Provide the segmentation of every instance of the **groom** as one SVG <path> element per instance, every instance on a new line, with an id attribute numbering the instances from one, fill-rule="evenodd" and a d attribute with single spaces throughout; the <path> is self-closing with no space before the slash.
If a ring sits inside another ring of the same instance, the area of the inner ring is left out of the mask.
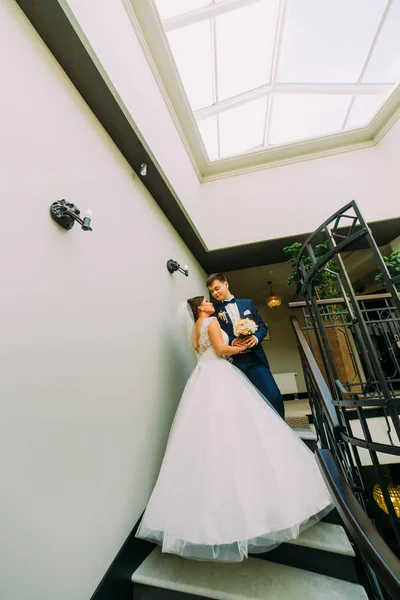
<path id="1" fill-rule="evenodd" d="M 207 278 L 206 285 L 216 301 L 215 306 L 215 312 L 221 327 L 228 334 L 230 345 L 242 345 L 251 350 L 250 352 L 234 356 L 231 360 L 235 366 L 241 370 L 251 382 L 268 400 L 280 415 L 284 419 L 284 406 L 282 396 L 270 370 L 268 360 L 260 344 L 267 333 L 267 328 L 255 306 L 251 300 L 237 299 L 229 292 L 229 284 L 225 276 L 219 272 Z M 240 340 L 234 336 L 234 325 L 241 318 L 251 318 L 259 327 L 254 335 Z"/>

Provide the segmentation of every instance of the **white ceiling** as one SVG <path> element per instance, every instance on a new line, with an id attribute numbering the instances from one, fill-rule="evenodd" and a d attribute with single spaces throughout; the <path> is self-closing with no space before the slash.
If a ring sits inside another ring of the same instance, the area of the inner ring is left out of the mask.
<path id="1" fill-rule="evenodd" d="M 249 155 L 268 156 L 268 152 L 285 146 L 365 128 L 397 88 L 400 78 L 400 0 L 131 0 L 136 16 L 189 144 L 194 147 L 194 129 L 207 162 L 216 164 Z M 193 152 L 198 159 L 198 146 Z"/>

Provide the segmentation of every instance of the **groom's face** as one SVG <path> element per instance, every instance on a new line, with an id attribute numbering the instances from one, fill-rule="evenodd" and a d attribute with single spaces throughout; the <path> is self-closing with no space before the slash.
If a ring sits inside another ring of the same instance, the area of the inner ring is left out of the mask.
<path id="1" fill-rule="evenodd" d="M 228 282 L 223 282 L 218 280 L 214 280 L 214 282 L 208 287 L 213 297 L 218 301 L 222 301 L 228 298 L 230 295 Z"/>

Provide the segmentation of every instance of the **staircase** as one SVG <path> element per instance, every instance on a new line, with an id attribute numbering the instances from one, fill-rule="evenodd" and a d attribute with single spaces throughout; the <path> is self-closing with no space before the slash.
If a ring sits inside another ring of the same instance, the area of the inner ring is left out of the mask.
<path id="1" fill-rule="evenodd" d="M 342 526 L 325 523 L 320 523 L 305 532 L 297 539 L 288 544 L 283 544 L 273 551 L 257 557 L 251 557 L 241 563 L 229 564 L 193 561 L 162 553 L 160 548 L 156 547 L 133 574 L 133 600 L 178 600 L 182 599 L 253 600 L 259 599 L 268 600 L 367 600 L 367 595 L 363 587 L 358 584 L 354 567 L 354 552 Z"/>

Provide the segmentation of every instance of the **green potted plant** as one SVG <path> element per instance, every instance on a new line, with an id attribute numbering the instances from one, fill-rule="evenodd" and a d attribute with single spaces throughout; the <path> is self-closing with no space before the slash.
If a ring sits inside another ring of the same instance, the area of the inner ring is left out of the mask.
<path id="1" fill-rule="evenodd" d="M 400 250 L 396 250 L 398 251 L 393 251 L 390 257 L 382 256 L 391 277 L 393 277 L 400 274 Z M 374 279 L 379 282 L 382 287 L 386 285 L 381 271 Z M 397 291 L 400 291 L 400 281 L 395 284 Z"/>
<path id="2" fill-rule="evenodd" d="M 326 263 L 325 269 L 316 277 L 314 289 L 318 300 L 340 297 L 337 288 L 337 279 L 334 274 L 339 269 L 335 260 L 331 260 Z M 296 284 L 296 295 L 300 292 L 301 286 L 299 273 L 296 267 L 300 251 L 303 245 L 296 241 L 292 245 L 284 247 L 283 252 L 287 258 L 292 270 L 288 280 L 288 285 Z M 314 254 L 317 259 L 322 257 L 329 251 L 329 242 L 327 241 L 317 245 L 313 248 Z M 313 265 L 310 257 L 304 256 L 303 261 L 306 270 L 309 271 Z M 336 304 L 329 307 L 329 312 L 335 312 Z"/>

